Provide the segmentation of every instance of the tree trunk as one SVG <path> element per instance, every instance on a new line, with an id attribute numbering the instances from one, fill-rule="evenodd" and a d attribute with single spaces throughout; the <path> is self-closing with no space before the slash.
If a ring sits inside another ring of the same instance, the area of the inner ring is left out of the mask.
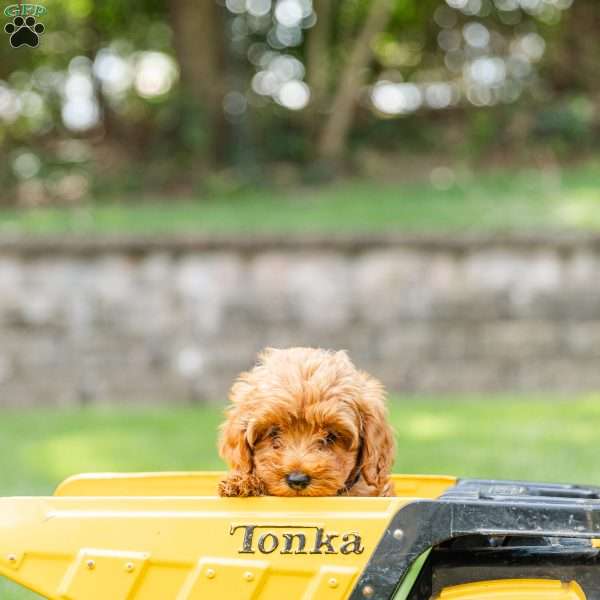
<path id="1" fill-rule="evenodd" d="M 342 71 L 337 89 L 330 107 L 330 113 L 321 132 L 318 144 L 318 155 L 321 160 L 332 163 L 337 163 L 341 160 L 356 106 L 359 93 L 366 79 L 366 74 L 371 56 L 371 43 L 375 35 L 384 29 L 390 19 L 392 6 L 392 0 L 373 0 L 365 22 L 351 50 L 345 66 Z"/>
<path id="2" fill-rule="evenodd" d="M 223 149 L 227 125 L 223 110 L 223 98 L 226 92 L 225 77 L 225 53 L 226 43 L 224 25 L 224 8 L 218 5 L 216 0 L 170 0 L 169 7 L 175 48 L 180 68 L 182 84 L 186 95 L 205 116 L 204 120 L 207 131 L 209 162 L 213 164 L 223 158 Z"/>
<path id="3" fill-rule="evenodd" d="M 600 92 L 600 84 L 598 76 L 598 54 L 600 50 L 600 40 L 598 33 L 600 26 L 600 3 L 596 0 L 576 0 L 571 8 L 564 12 L 559 31 L 551 38 L 545 62 L 545 74 L 557 92 L 579 93 L 596 93 Z"/>
<path id="4" fill-rule="evenodd" d="M 333 7 L 332 0 L 313 0 L 313 7 L 317 17 L 317 21 L 315 25 L 310 31 L 307 41 L 307 82 L 311 90 L 312 97 L 309 113 L 310 125 L 313 126 L 319 112 L 323 110 L 330 83 L 330 40 L 332 11 Z"/>

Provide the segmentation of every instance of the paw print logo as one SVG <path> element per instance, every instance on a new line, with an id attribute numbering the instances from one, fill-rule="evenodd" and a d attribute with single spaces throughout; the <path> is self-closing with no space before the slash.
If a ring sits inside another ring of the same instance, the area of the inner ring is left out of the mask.
<path id="1" fill-rule="evenodd" d="M 45 29 L 44 25 L 36 21 L 35 17 L 29 16 L 25 18 L 18 16 L 14 18 L 12 23 L 7 23 L 4 29 L 6 33 L 10 35 L 10 45 L 15 48 L 25 45 L 29 46 L 33 48 L 37 47 L 39 43 L 39 36 L 44 33 Z"/>

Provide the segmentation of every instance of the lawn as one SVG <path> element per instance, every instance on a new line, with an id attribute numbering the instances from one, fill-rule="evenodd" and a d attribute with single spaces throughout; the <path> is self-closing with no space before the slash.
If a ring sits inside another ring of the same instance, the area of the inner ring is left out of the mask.
<path id="1" fill-rule="evenodd" d="M 406 184 L 353 180 L 317 187 L 282 189 L 248 190 L 225 194 L 210 194 L 193 198 L 157 198 L 143 202 L 123 198 L 121 202 L 102 200 L 69 208 L 0 209 L 0 233 L 140 233 L 209 232 L 217 233 L 296 232 L 449 231 L 495 231 L 571 229 L 600 230 L 600 169 L 596 163 L 564 170 L 542 170 L 498 171 L 481 174 L 457 173 L 453 182 L 446 180 L 442 186 L 428 182 Z"/>
<path id="2" fill-rule="evenodd" d="M 600 484 L 600 464 L 597 459 L 597 432 L 600 419 L 600 396 L 590 395 L 571 399 L 494 397 L 465 399 L 457 398 L 395 398 L 392 406 L 391 419 L 398 435 L 397 472 L 444 473 L 467 476 L 563 481 Z M 111 408 L 76 410 L 4 412 L 0 426 L 0 495 L 49 494 L 61 479 L 71 474 L 84 471 L 215 469 L 222 467 L 215 450 L 216 426 L 222 417 L 219 408 L 195 408 L 133 409 Z M 0 599 L 5 600 L 29 600 L 37 597 L 0 580 Z"/>

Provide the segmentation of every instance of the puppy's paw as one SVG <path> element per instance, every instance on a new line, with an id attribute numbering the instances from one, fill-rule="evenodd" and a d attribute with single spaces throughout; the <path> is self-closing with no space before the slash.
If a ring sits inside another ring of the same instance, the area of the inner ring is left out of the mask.
<path id="1" fill-rule="evenodd" d="M 261 496 L 266 495 L 266 489 L 262 481 L 255 474 L 242 474 L 238 472 L 229 473 L 225 479 L 219 482 L 218 491 L 219 495 L 225 497 L 238 497 Z"/>

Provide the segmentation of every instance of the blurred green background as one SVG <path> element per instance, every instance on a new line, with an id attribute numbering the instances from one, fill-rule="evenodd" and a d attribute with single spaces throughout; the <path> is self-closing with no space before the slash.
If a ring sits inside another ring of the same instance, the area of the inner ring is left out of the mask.
<path id="1" fill-rule="evenodd" d="M 344 180 L 362 181 L 352 202 L 369 216 L 368 196 L 382 191 L 374 181 L 406 186 L 409 208 L 413 197 L 425 197 L 424 213 L 407 221 L 407 227 L 466 226 L 465 214 L 486 212 L 491 201 L 499 206 L 508 194 L 518 205 L 511 218 L 485 217 L 482 226 L 499 228 L 542 225 L 599 227 L 586 202 L 596 201 L 600 85 L 597 75 L 599 4 L 594 0 L 231 0 L 196 2 L 189 0 L 139 0 L 129 2 L 47 1 L 39 47 L 10 47 L 8 33 L 0 49 L 0 206 L 34 210 L 59 205 L 69 216 L 43 210 L 33 218 L 27 213 L 21 228 L 26 231 L 76 229 L 126 227 L 137 219 L 116 203 L 158 202 L 159 208 L 142 207 L 139 228 L 154 229 L 155 212 L 184 200 L 173 210 L 195 224 L 210 226 L 223 215 L 224 228 L 230 225 L 226 207 L 250 206 L 255 219 L 277 228 L 291 206 L 323 205 L 321 216 L 337 212 L 337 199 L 349 189 Z M 521 184 L 509 190 L 515 169 L 546 174 L 544 193 Z M 438 197 L 456 204 L 457 219 L 438 219 L 434 204 Z M 20 215 L 9 210 L 0 217 L 0 231 L 20 230 Z M 572 164 L 590 163 L 581 180 Z M 499 171 L 491 182 L 482 176 L 486 170 Z M 403 221 L 393 208 L 391 222 L 402 226 Z M 320 186 L 333 180 L 341 186 L 322 190 Z M 556 208 L 551 200 L 559 194 L 564 204 Z M 176 215 L 162 227 L 178 227 Z"/>
<path id="2" fill-rule="evenodd" d="M 595 459 L 596 422 L 600 416 L 600 395 L 590 395 L 567 399 L 547 396 L 512 397 L 507 396 L 465 397 L 393 397 L 391 403 L 391 422 L 397 434 L 398 445 L 395 472 L 448 474 L 466 477 L 497 477 L 587 483 L 600 482 L 600 467 Z M 50 494 L 61 480 L 75 473 L 97 471 L 200 470 L 225 468 L 216 453 L 217 426 L 222 421 L 222 411 L 219 407 L 152 409 L 100 407 L 81 410 L 37 410 L 32 413 L 7 411 L 3 416 L 3 434 L 0 440 L 0 471 L 3 475 L 0 490 L 7 495 Z"/>

